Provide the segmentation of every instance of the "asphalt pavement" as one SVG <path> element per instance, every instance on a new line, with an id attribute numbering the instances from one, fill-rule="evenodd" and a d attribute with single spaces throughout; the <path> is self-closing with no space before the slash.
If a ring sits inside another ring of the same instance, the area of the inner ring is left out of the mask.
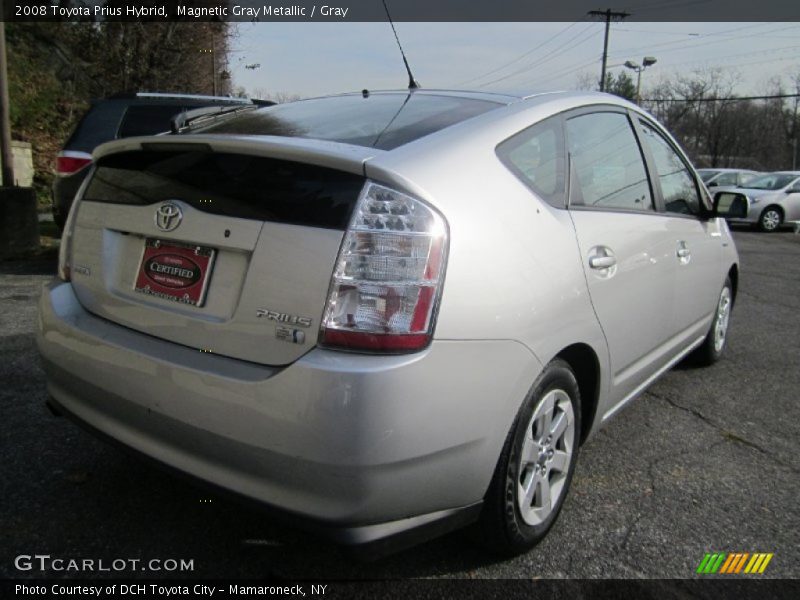
<path id="1" fill-rule="evenodd" d="M 741 256 L 740 286 L 725 357 L 714 368 L 698 369 L 682 365 L 667 374 L 582 448 L 572 489 L 559 520 L 545 541 L 527 554 L 511 560 L 497 560 L 479 548 L 461 531 L 375 562 L 358 562 L 334 545 L 274 522 L 255 508 L 210 493 L 96 439 L 67 420 L 53 417 L 45 407 L 46 390 L 34 343 L 37 297 L 56 267 L 53 259 L 0 263 L 0 578 L 40 574 L 17 571 L 13 559 L 22 554 L 45 554 L 68 558 L 193 559 L 192 577 L 274 577 L 304 579 L 440 577 L 475 578 L 678 578 L 691 577 L 706 551 L 775 553 L 764 577 L 800 577 L 800 408 L 796 391 L 800 388 L 800 236 L 789 231 L 771 235 L 739 230 L 734 233 Z M 44 574 L 61 577 L 81 574 L 54 572 Z"/>

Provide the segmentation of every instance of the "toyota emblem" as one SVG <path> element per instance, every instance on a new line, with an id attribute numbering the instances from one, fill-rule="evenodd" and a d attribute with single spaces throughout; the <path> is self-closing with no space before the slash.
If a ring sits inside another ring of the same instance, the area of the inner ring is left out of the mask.
<path id="1" fill-rule="evenodd" d="M 182 212 L 179 206 L 171 202 L 163 203 L 156 211 L 155 218 L 155 223 L 158 228 L 163 231 L 171 231 L 177 228 L 181 223 L 183 216 Z"/>

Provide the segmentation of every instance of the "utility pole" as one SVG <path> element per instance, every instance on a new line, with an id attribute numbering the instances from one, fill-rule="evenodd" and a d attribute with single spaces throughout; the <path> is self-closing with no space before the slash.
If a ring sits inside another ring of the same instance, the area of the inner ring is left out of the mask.
<path id="1" fill-rule="evenodd" d="M 214 31 L 212 27 L 212 91 L 212 95 L 215 96 L 217 95 L 217 86 L 216 63 L 216 55 L 215 40 Z"/>
<path id="2" fill-rule="evenodd" d="M 798 107 L 800 103 L 800 99 L 796 96 L 794 99 L 794 108 L 792 132 L 792 144 L 793 148 L 792 165 L 792 170 L 797 170 L 798 146 Z M 800 93 L 800 76 L 795 80 L 796 84 L 797 92 Z"/>
<path id="3" fill-rule="evenodd" d="M 605 21 L 605 28 L 604 47 L 602 61 L 600 85 L 600 92 L 605 91 L 606 70 L 607 64 L 608 47 L 610 28 L 610 23 L 612 19 L 624 19 L 631 14 L 623 11 L 613 11 L 609 8 L 604 11 L 600 11 L 596 10 L 590 11 L 587 14 L 594 17 L 602 17 Z"/>
<path id="4" fill-rule="evenodd" d="M 11 187 L 15 185 L 11 141 L 10 119 L 9 112 L 10 108 L 7 71 L 7 60 L 5 36 L 5 23 L 0 21 L 0 160 L 2 164 L 2 186 Z M 2 0 L 0 1 L 0 10 L 4 9 Z"/>

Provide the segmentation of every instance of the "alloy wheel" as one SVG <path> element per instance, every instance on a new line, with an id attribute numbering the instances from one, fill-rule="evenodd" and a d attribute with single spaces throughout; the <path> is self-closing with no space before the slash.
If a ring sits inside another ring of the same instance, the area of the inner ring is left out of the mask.
<path id="1" fill-rule="evenodd" d="M 723 289 L 721 293 L 716 313 L 716 321 L 714 331 L 714 348 L 717 353 L 721 352 L 726 340 L 726 336 L 729 322 L 731 307 L 731 289 L 726 285 Z"/>
<path id="2" fill-rule="evenodd" d="M 770 209 L 763 214 L 761 220 L 763 228 L 768 231 L 772 231 L 776 229 L 780 225 L 781 221 L 781 217 L 780 213 L 776 210 Z"/>
<path id="3" fill-rule="evenodd" d="M 575 442 L 575 416 L 569 395 L 559 388 L 548 392 L 536 406 L 526 429 L 519 462 L 517 489 L 517 504 L 523 520 L 529 525 L 538 525 L 545 521 L 557 505 L 564 492 Z"/>

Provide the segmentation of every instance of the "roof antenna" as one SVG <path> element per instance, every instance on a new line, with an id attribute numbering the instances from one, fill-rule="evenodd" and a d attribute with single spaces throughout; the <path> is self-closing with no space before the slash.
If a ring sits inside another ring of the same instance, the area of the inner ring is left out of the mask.
<path id="1" fill-rule="evenodd" d="M 389 22 L 393 31 L 405 65 L 409 78 L 409 83 L 408 88 L 411 90 L 419 89 L 420 85 L 413 76 L 398 36 L 386 3 L 386 0 L 382 0 Z"/>

